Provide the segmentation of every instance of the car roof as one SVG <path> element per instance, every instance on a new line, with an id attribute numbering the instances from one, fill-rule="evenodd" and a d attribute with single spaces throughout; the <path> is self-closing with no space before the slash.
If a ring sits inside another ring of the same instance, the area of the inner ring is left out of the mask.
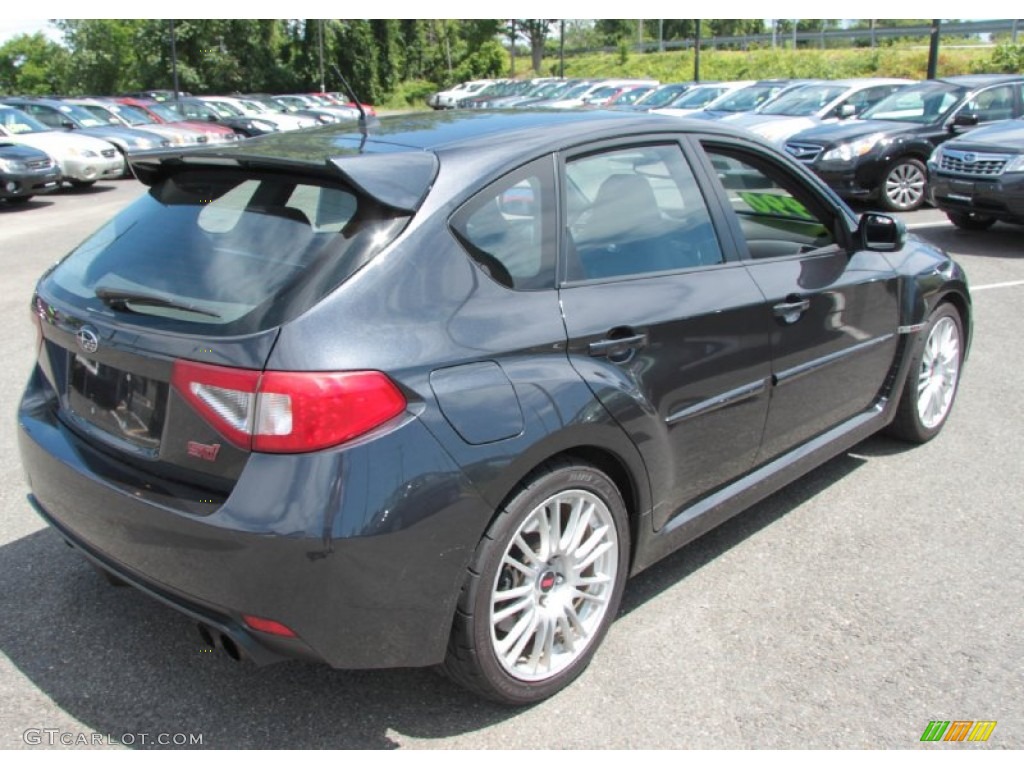
<path id="1" fill-rule="evenodd" d="M 485 178 L 495 170 L 584 142 L 627 135 L 676 132 L 694 129 L 710 134 L 737 135 L 735 130 L 705 122 L 688 121 L 675 117 L 628 112 L 543 110 L 474 111 L 418 113 L 381 118 L 365 135 L 351 125 L 331 125 L 299 132 L 274 133 L 248 140 L 238 146 L 179 150 L 132 163 L 141 181 L 152 183 L 167 169 L 184 164 L 247 165 L 288 168 L 340 174 L 351 184 L 382 203 L 405 211 L 416 211 L 437 174 L 440 155 L 471 157 L 473 178 Z M 395 162 L 395 154 L 401 154 L 401 162 Z"/>
<path id="2" fill-rule="evenodd" d="M 975 75 L 968 75 L 952 76 L 937 78 L 938 81 L 971 88 L 1006 82 L 1016 82 L 1024 80 L 1024 75 L 988 74 L 977 74 Z"/>

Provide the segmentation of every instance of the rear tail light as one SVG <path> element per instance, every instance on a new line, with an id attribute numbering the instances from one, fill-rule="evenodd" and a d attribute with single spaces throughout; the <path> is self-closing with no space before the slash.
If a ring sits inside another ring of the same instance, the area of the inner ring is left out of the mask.
<path id="1" fill-rule="evenodd" d="M 377 371 L 317 372 L 250 371 L 179 360 L 174 364 L 171 384 L 195 409 L 231 443 L 246 450 L 277 453 L 298 453 L 318 450 L 340 444 L 366 433 L 401 413 L 406 407 L 406 399 L 388 377 Z"/>
<path id="2" fill-rule="evenodd" d="M 285 625 L 274 620 L 248 615 L 243 615 L 243 620 L 249 628 L 265 633 L 286 637 L 297 637 L 296 633 L 291 629 Z"/>

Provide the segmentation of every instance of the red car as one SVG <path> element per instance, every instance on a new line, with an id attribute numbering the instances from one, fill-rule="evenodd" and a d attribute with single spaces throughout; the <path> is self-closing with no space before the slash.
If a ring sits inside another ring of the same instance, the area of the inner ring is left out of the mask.
<path id="1" fill-rule="evenodd" d="M 237 141 L 237 136 L 233 130 L 226 126 L 211 122 L 188 120 L 184 120 L 172 107 L 165 103 L 129 97 L 122 97 L 115 100 L 120 103 L 136 107 L 143 110 L 160 123 L 176 124 L 182 127 L 201 132 L 206 136 L 206 143 L 221 143 Z"/>

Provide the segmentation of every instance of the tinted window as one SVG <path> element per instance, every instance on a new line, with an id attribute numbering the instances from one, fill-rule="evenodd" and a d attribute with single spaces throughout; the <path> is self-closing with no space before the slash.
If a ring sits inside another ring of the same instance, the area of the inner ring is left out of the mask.
<path id="1" fill-rule="evenodd" d="M 893 120 L 927 124 L 939 120 L 957 104 L 964 94 L 965 89 L 945 83 L 924 83 L 899 90 L 876 104 L 861 115 L 865 119 Z"/>
<path id="2" fill-rule="evenodd" d="M 709 147 L 707 152 L 718 178 L 724 187 L 730 204 L 739 219 L 751 258 L 757 259 L 791 255 L 812 251 L 835 243 L 827 214 L 807 191 L 796 180 L 765 159 L 723 148 Z"/>
<path id="3" fill-rule="evenodd" d="M 460 209 L 452 219 L 452 227 L 459 240 L 476 263 L 493 279 L 509 288 L 522 289 L 553 288 L 555 280 L 556 248 L 554 212 L 553 158 L 548 157 L 534 162 L 512 173 L 478 193 Z"/>
<path id="4" fill-rule="evenodd" d="M 573 159 L 567 163 L 568 279 L 601 279 L 722 263 L 723 258 L 705 202 L 678 145 L 624 148 Z"/>
<path id="5" fill-rule="evenodd" d="M 768 104 L 761 110 L 763 114 L 794 116 L 807 116 L 815 114 L 841 95 L 846 89 L 840 86 L 830 86 L 808 85 L 793 91 Z"/>
<path id="6" fill-rule="evenodd" d="M 204 326 L 203 332 L 223 334 L 264 329 L 309 306 L 361 267 L 399 232 L 405 221 L 346 189 L 294 177 L 196 170 L 182 173 L 161 181 L 82 244 L 59 265 L 49 278 L 56 291 L 79 304 L 97 300 L 97 290 L 131 292 L 171 302 L 186 308 L 159 307 L 152 302 L 127 303 L 132 318 L 145 325 L 187 324 Z"/>
<path id="7" fill-rule="evenodd" d="M 47 132 L 49 128 L 24 112 L 19 109 L 0 107 L 0 125 L 8 135 L 15 135 L 28 133 Z"/>
<path id="8" fill-rule="evenodd" d="M 1013 85 L 1007 84 L 983 90 L 970 99 L 964 109 L 965 112 L 977 115 L 980 122 L 985 122 L 1011 119 L 1014 115 L 1014 100 Z"/>

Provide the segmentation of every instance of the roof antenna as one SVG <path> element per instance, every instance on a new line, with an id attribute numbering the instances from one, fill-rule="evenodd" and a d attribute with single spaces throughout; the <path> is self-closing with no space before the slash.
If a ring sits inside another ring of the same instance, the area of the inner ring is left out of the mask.
<path id="1" fill-rule="evenodd" d="M 345 91 L 358 111 L 360 116 L 358 122 L 359 127 L 364 136 L 368 136 L 370 128 L 374 128 L 379 126 L 379 120 L 367 116 L 363 107 L 354 91 L 342 74 L 340 70 L 333 61 L 330 65 L 344 87 Z"/>

